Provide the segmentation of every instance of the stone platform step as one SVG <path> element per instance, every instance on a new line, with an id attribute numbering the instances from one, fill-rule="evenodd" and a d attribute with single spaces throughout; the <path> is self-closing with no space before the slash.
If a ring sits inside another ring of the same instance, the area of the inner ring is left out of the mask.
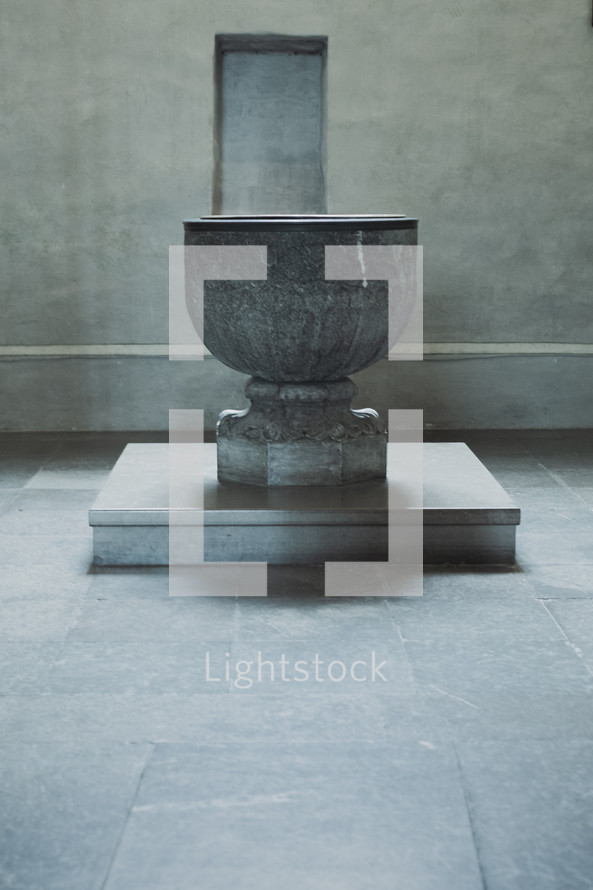
<path id="1" fill-rule="evenodd" d="M 94 538 L 94 561 L 96 566 L 169 565 L 169 525 L 203 523 L 204 560 L 210 562 L 266 562 L 270 564 L 318 564 L 327 561 L 387 561 L 388 546 L 389 492 L 396 489 L 405 495 L 407 481 L 401 469 L 402 444 L 388 445 L 388 479 L 335 487 L 275 488 L 219 483 L 216 477 L 216 445 L 199 445 L 199 459 L 184 488 L 182 507 L 169 510 L 169 446 L 165 444 L 128 444 L 88 515 Z M 425 564 L 515 564 L 515 530 L 520 521 L 520 511 L 496 480 L 464 443 L 425 443 L 422 447 L 423 467 L 423 547 Z"/>

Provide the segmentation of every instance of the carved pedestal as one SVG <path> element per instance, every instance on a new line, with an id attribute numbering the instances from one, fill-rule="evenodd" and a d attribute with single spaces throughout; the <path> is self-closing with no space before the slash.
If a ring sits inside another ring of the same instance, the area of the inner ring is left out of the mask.
<path id="1" fill-rule="evenodd" d="M 321 383 L 276 384 L 253 377 L 246 386 L 246 394 L 252 404 L 248 410 L 240 412 L 223 411 L 217 427 L 218 461 L 218 477 L 220 481 L 243 482 L 260 485 L 335 485 L 384 477 L 386 472 L 386 451 L 387 433 L 377 413 L 371 409 L 355 411 L 350 408 L 350 402 L 358 390 L 350 379 Z"/>

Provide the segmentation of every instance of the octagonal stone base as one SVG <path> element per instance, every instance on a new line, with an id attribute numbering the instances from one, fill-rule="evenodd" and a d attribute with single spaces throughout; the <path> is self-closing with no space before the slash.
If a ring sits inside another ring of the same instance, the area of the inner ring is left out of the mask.
<path id="1" fill-rule="evenodd" d="M 272 486 L 325 485 L 336 485 L 358 482 L 386 476 L 386 435 L 377 434 L 372 436 L 338 442 L 334 441 L 251 442 L 245 439 L 218 439 L 218 480 Z"/>
<path id="2" fill-rule="evenodd" d="M 333 486 L 386 477 L 387 433 L 376 412 L 371 409 L 353 411 L 349 406 L 357 389 L 350 379 L 320 383 L 278 384 L 252 377 L 246 388 L 246 394 L 253 404 L 249 410 L 240 412 L 226 411 L 222 413 L 217 428 L 218 480 L 264 486 Z"/>

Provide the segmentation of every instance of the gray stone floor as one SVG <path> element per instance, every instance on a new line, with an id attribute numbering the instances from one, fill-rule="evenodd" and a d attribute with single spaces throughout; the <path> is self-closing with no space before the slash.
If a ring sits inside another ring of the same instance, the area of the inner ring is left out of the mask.
<path id="1" fill-rule="evenodd" d="M 87 511 L 126 441 L 157 440 L 143 435 L 6 435 L 0 438 L 0 537 L 2 574 L 0 604 L 0 888 L 16 890 L 350 890 L 591 890 L 593 881 L 593 434 L 582 432 L 446 435 L 467 441 L 523 509 L 516 570 L 427 568 L 422 599 L 322 599 L 314 571 L 284 578 L 282 595 L 266 599 L 169 599 L 167 574 L 159 570 L 92 573 Z M 262 659 L 276 662 L 274 680 L 267 665 L 235 683 L 237 661 L 256 661 L 259 650 Z M 342 681 L 327 676 L 330 661 L 362 662 Z M 317 654 L 319 680 L 296 673 L 295 660 L 313 662 Z M 284 655 L 285 680 L 277 663 Z"/>

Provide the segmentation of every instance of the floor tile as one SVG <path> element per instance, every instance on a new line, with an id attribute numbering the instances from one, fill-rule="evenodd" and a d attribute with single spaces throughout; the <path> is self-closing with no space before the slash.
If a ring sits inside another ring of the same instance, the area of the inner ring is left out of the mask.
<path id="1" fill-rule="evenodd" d="M 63 569 L 86 574 L 91 567 L 93 557 L 92 534 L 85 529 L 84 536 L 82 532 L 77 535 L 26 535 L 22 536 L 0 533 L 0 560 L 4 566 L 13 567 L 29 566 L 38 564 L 52 565 L 57 569 Z"/>
<path id="2" fill-rule="evenodd" d="M 484 464 L 494 475 L 508 473 L 534 473 L 539 477 L 543 471 L 548 472 L 542 464 L 536 457 L 526 453 L 512 454 L 514 453 L 485 453 L 482 451 L 480 455 L 480 459 Z"/>
<path id="3" fill-rule="evenodd" d="M 26 453 L 42 451 L 48 451 L 53 454 L 69 434 L 62 432 L 39 431 L 31 432 L 18 432 L 2 431 L 0 434 L 0 455 Z"/>
<path id="4" fill-rule="evenodd" d="M 138 600 L 161 600 L 169 597 L 169 576 L 167 568 L 158 568 L 143 570 L 136 567 L 109 569 L 92 575 L 87 593 L 89 598 L 116 602 Z"/>
<path id="5" fill-rule="evenodd" d="M 456 737 L 455 733 L 446 716 L 441 714 L 437 708 L 432 707 L 428 696 L 420 695 L 406 697 L 399 695 L 384 695 L 379 698 L 382 715 L 385 738 L 391 742 L 397 743 L 403 739 L 412 738 L 431 750 L 441 742 L 450 741 Z"/>
<path id="6" fill-rule="evenodd" d="M 46 465 L 48 469 L 70 470 L 89 469 L 111 469 L 121 454 L 126 443 L 119 436 L 114 439 L 99 436 L 84 439 L 77 442 L 62 442 L 59 448 L 54 451 Z"/>
<path id="7" fill-rule="evenodd" d="M 0 695 L 0 738 L 26 742 L 71 741 L 83 746 L 104 741 L 141 742 L 188 742 L 196 744 L 223 744 L 227 742 L 259 745 L 273 741 L 298 741 L 343 743 L 349 741 L 380 741 L 385 739 L 384 718 L 380 697 L 370 695 L 298 696 L 275 697 L 245 697 L 224 695 L 172 693 L 132 695 L 87 692 L 83 694 Z M 390 735 L 395 738 L 415 738 L 421 726 L 409 704 L 398 709 L 401 718 L 397 727 L 390 726 Z"/>
<path id="8" fill-rule="evenodd" d="M 280 598 L 238 598 L 238 605 L 236 638 L 240 640 L 267 640 L 332 638 L 336 640 L 368 640 L 374 643 L 395 636 L 385 599 L 373 597 L 322 598 L 297 596 Z"/>
<path id="9" fill-rule="evenodd" d="M 0 517 L 7 512 L 21 493 L 22 489 L 18 487 L 14 488 L 0 488 Z"/>
<path id="10" fill-rule="evenodd" d="M 593 429 L 589 428 L 576 428 L 572 429 L 562 428 L 554 429 L 531 429 L 512 431 L 507 431 L 513 439 L 517 435 L 523 441 L 530 444 L 540 444 L 550 441 L 565 444 L 569 442 L 582 443 L 586 443 L 593 442 Z"/>
<path id="11" fill-rule="evenodd" d="M 0 533 L 11 535 L 55 535 L 73 536 L 79 534 L 89 537 L 88 509 L 70 510 L 46 510 L 22 509 L 15 504 L 0 517 Z"/>
<path id="12" fill-rule="evenodd" d="M 593 510 L 582 504 L 575 504 L 570 506 L 560 507 L 551 506 L 547 509 L 523 507 L 521 513 L 521 524 L 517 535 L 525 536 L 533 532 L 540 533 L 546 531 L 552 536 L 559 536 L 566 532 L 572 534 L 584 531 L 591 533 L 593 545 Z"/>
<path id="13" fill-rule="evenodd" d="M 567 508 L 582 509 L 583 501 L 575 492 L 564 486 L 558 486 L 553 488 L 521 487 L 516 487 L 505 485 L 505 489 L 513 501 L 522 509 L 533 509 L 545 512 L 549 510 L 557 510 Z"/>
<path id="14" fill-rule="evenodd" d="M 80 598 L 62 596 L 53 598 L 47 597 L 8 599 L 0 598 L 0 642 L 24 640 L 35 641 L 63 641 L 76 622 L 81 608 Z"/>
<path id="15" fill-rule="evenodd" d="M 82 535 L 89 537 L 89 526 L 88 511 L 96 497 L 96 490 L 51 489 L 41 490 L 23 488 L 6 509 L 0 513 L 0 533 L 8 534 L 33 535 Z"/>
<path id="16" fill-rule="evenodd" d="M 195 641 L 190 643 L 139 641 L 120 643 L 77 642 L 68 641 L 61 645 L 59 655 L 44 680 L 46 688 L 53 694 L 111 693 L 133 695 L 139 694 L 178 693 L 190 694 L 200 692 L 215 694 L 228 693 L 231 687 L 224 679 L 220 682 L 212 682 L 207 679 L 206 654 L 214 644 Z M 223 653 L 232 651 L 230 641 L 216 642 L 216 650 Z"/>
<path id="17" fill-rule="evenodd" d="M 556 446 L 548 449 L 533 449 L 532 453 L 547 469 L 553 472 L 559 470 L 589 470 L 593 469 L 593 445 L 588 445 L 581 447 L 575 445 L 571 445 L 565 449 L 560 449 Z"/>
<path id="18" fill-rule="evenodd" d="M 529 566 L 525 568 L 525 576 L 531 586 L 536 597 L 544 599 L 585 599 L 593 596 L 593 567 L 589 565 L 553 565 Z"/>
<path id="19" fill-rule="evenodd" d="M 226 867 L 223 863 L 200 869 L 200 884 L 212 890 L 226 890 L 230 887 L 240 890 L 274 890 L 280 883 L 288 890 L 393 890 L 393 873 L 379 874 L 376 869 L 363 868 L 362 870 L 352 868 L 345 870 L 320 867 L 313 871 L 305 865 L 298 868 L 291 868 L 288 876 L 275 873 L 263 873 L 260 868 L 240 868 Z M 415 875 L 414 890 L 425 890 L 437 888 L 437 884 L 431 882 L 430 877 L 421 880 Z M 186 876 L 176 887 L 193 889 L 194 886 Z"/>
<path id="20" fill-rule="evenodd" d="M 517 439 L 498 439 L 494 437 L 483 437 L 477 438 L 466 433 L 461 433 L 456 436 L 454 440 L 466 442 L 472 451 L 482 460 L 489 458 L 529 458 L 533 457 L 524 443 Z"/>
<path id="21" fill-rule="evenodd" d="M 490 469 L 492 473 L 497 480 L 505 489 L 528 488 L 548 488 L 552 489 L 562 487 L 562 483 L 552 475 L 550 471 L 546 470 L 543 466 L 538 469 L 532 468 L 522 468 L 505 467 L 502 462 L 497 468 Z"/>
<path id="22" fill-rule="evenodd" d="M 80 748 L 69 742 L 61 744 L 47 741 L 39 745 L 24 745 L 20 742 L 0 742 L 0 785 L 3 803 L 0 819 L 0 886 L 14 890 L 101 890 L 143 768 L 151 750 L 149 746 L 110 745 L 98 748 L 93 744 Z"/>
<path id="23" fill-rule="evenodd" d="M 91 581 L 91 576 L 76 570 L 76 562 L 73 567 L 61 567 L 53 562 L 20 564 L 16 562 L 12 565 L 1 565 L 0 602 L 7 602 L 13 600 L 28 599 L 51 600 L 70 599 L 74 597 L 83 597 Z"/>
<path id="24" fill-rule="evenodd" d="M 227 661 L 232 694 L 245 696 L 263 694 L 283 696 L 294 695 L 330 696 L 335 694 L 378 695 L 384 694 L 413 695 L 415 691 L 409 664 L 403 647 L 399 640 L 389 639 L 362 642 L 357 640 L 328 637 L 296 640 L 241 640 L 233 642 L 229 658 L 220 646 L 210 646 L 209 675 L 213 678 L 226 676 Z"/>
<path id="25" fill-rule="evenodd" d="M 590 436 L 583 438 L 567 436 L 563 438 L 532 440 L 527 446 L 527 451 L 550 468 L 567 468 L 593 467 L 593 440 Z"/>
<path id="26" fill-rule="evenodd" d="M 89 510 L 97 496 L 95 489 L 34 489 L 24 488 L 19 490 L 18 500 L 12 504 L 13 511 L 25 512 L 32 511 L 62 512 L 66 511 Z"/>
<path id="27" fill-rule="evenodd" d="M 13 488 L 17 488 L 25 485 L 40 472 L 49 457 L 49 452 L 41 452 L 37 454 L 23 455 L 4 455 L 0 457 L 0 489 Z"/>
<path id="28" fill-rule="evenodd" d="M 233 597 L 169 597 L 167 592 L 158 596 L 115 599 L 101 597 L 101 589 L 95 586 L 96 577 L 89 588 L 89 595 L 81 606 L 76 622 L 72 625 L 69 635 L 70 640 L 107 641 L 118 642 L 148 640 L 161 641 L 178 641 L 231 639 L 234 633 L 236 605 Z"/>
<path id="29" fill-rule="evenodd" d="M 570 641 L 578 645 L 593 643 L 593 600 L 572 600 L 570 601 L 547 601 L 545 605 L 567 636 Z"/>
<path id="30" fill-rule="evenodd" d="M 568 469 L 564 468 L 556 469 L 552 471 L 555 477 L 570 488 L 577 491 L 581 488 L 589 488 L 593 487 L 593 467 L 589 467 L 571 468 Z"/>
<path id="31" fill-rule="evenodd" d="M 548 691 L 540 687 L 536 691 L 527 682 L 523 688 L 505 689 L 501 691 L 496 687 L 480 692 L 480 696 L 472 696 L 471 700 L 455 694 L 447 693 L 445 688 L 437 687 L 426 689 L 421 697 L 427 734 L 433 726 L 433 734 L 437 737 L 456 739 L 567 739 L 593 736 L 593 690 L 581 687 L 574 692 L 568 683 L 563 691 Z M 389 738 L 390 726 L 397 723 L 397 712 L 385 721 L 385 729 Z"/>
<path id="32" fill-rule="evenodd" d="M 590 692 L 593 688 L 593 678 L 578 655 L 564 641 L 528 640 L 505 640 L 502 636 L 498 638 L 475 636 L 446 638 L 424 642 L 407 642 L 405 646 L 419 692 L 448 696 L 471 707 L 479 707 L 482 696 L 495 692 L 511 696 L 519 696 L 530 691 L 534 694 Z"/>
<path id="33" fill-rule="evenodd" d="M 100 489 L 104 483 L 122 451 L 122 442 L 91 440 L 62 444 L 43 465 L 26 483 L 26 489 Z"/>
<path id="34" fill-rule="evenodd" d="M 590 507 L 593 507 L 593 487 L 583 486 L 584 487 L 579 486 L 578 488 L 574 488 L 575 494 L 581 499 L 583 503 Z"/>
<path id="35" fill-rule="evenodd" d="M 591 806 L 593 763 L 593 740 L 550 741 L 533 739 L 523 740 L 460 743 L 458 747 L 480 860 L 488 890 L 560 890 L 590 890 L 593 871 L 593 810 Z"/>
<path id="36" fill-rule="evenodd" d="M 560 639 L 560 633 L 547 612 L 533 596 L 529 583 L 520 573 L 510 572 L 495 574 L 465 570 L 455 571 L 424 573 L 424 596 L 416 598 L 394 598 L 388 601 L 388 607 L 403 639 L 407 641 L 449 641 L 452 648 L 468 637 L 490 637 L 494 640 L 499 639 L 506 648 L 514 641 L 527 639 L 538 640 Z"/>
<path id="37" fill-rule="evenodd" d="M 20 535 L 81 535 L 89 537 L 90 532 L 88 512 L 97 495 L 97 489 L 36 489 L 22 488 L 0 514 L 0 532 L 5 534 Z"/>
<path id="38" fill-rule="evenodd" d="M 7 695 L 34 695 L 46 693 L 50 690 L 48 675 L 52 667 L 60 655 L 60 643 L 49 642 L 9 641 L 3 640 L 0 646 L 0 696 Z"/>
<path id="39" fill-rule="evenodd" d="M 543 510 L 523 509 L 521 525 L 517 531 L 516 545 L 517 559 L 521 565 L 571 564 L 572 565 L 593 563 L 593 511 L 585 506 Z"/>
<path id="40" fill-rule="evenodd" d="M 61 468 L 49 466 L 41 469 L 27 480 L 26 485 L 27 489 L 94 489 L 98 492 L 107 480 L 110 470 L 106 468 Z"/>
<path id="41" fill-rule="evenodd" d="M 258 746 L 159 746 L 145 773 L 105 890 L 160 890 L 164 887 L 195 890 L 196 882 L 213 890 L 232 887 L 242 890 L 254 886 L 267 890 L 281 885 L 289 890 L 301 890 L 303 875 L 308 874 L 307 887 L 339 886 L 344 890 L 360 890 L 371 885 L 379 890 L 393 890 L 395 875 L 399 886 L 420 890 L 441 890 L 446 887 L 475 890 L 482 887 L 454 751 L 444 744 L 432 749 L 415 742 L 397 744 L 296 744 L 288 742 Z"/>
<path id="42" fill-rule="evenodd" d="M 573 530 L 557 528 L 553 530 L 547 529 L 523 529 L 517 533 L 516 556 L 518 565 L 523 566 L 544 565 L 593 565 L 593 530 L 588 527 L 578 527 Z"/>

